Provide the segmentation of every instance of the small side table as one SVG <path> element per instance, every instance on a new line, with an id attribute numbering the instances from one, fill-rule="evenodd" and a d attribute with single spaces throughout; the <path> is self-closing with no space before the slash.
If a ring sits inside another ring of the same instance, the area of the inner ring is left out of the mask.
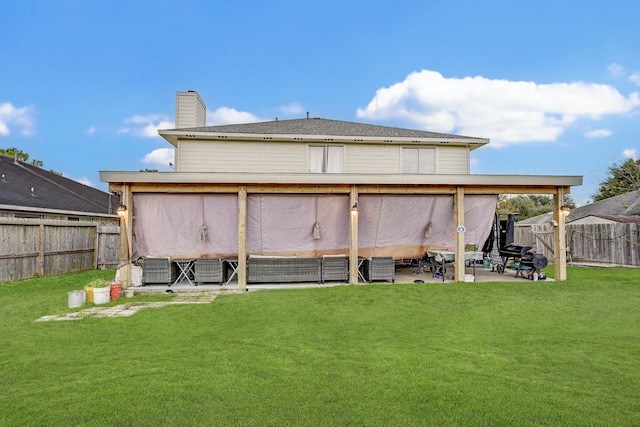
<path id="1" fill-rule="evenodd" d="M 187 260 L 173 260 L 177 266 L 179 270 L 179 274 L 177 278 L 172 285 L 174 285 L 184 280 L 186 280 L 191 286 L 195 286 L 190 277 L 193 276 L 193 270 L 195 259 L 189 259 Z"/>
<path id="2" fill-rule="evenodd" d="M 226 259 L 224 260 L 228 267 L 232 268 L 232 272 L 227 279 L 225 285 L 228 285 L 231 280 L 235 277 L 237 277 L 238 265 L 238 260 L 236 259 Z"/>

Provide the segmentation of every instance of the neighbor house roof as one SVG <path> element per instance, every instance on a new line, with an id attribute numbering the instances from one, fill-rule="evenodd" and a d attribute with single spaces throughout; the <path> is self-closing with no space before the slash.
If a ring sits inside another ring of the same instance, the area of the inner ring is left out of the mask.
<path id="1" fill-rule="evenodd" d="M 630 222 L 629 217 L 640 216 L 640 190 L 636 190 L 617 196 L 612 197 L 573 209 L 565 221 L 568 223 L 590 216 L 596 216 L 620 222 Z M 553 218 L 553 212 L 540 215 L 517 222 L 518 225 L 532 225 L 549 223 Z"/>
<path id="2" fill-rule="evenodd" d="M 489 139 L 392 127 L 318 118 L 279 120 L 265 122 L 175 129 L 159 130 L 159 134 L 175 145 L 178 137 L 186 134 L 199 137 L 230 136 L 240 139 L 269 135 L 277 139 L 290 139 L 298 141 L 302 138 L 325 140 L 328 135 L 339 141 L 358 142 L 383 142 L 388 143 L 399 142 L 403 143 L 416 142 L 460 143 L 470 145 L 472 149 L 487 144 Z"/>
<path id="3" fill-rule="evenodd" d="M 112 214 L 119 203 L 119 199 L 107 193 L 29 164 L 0 155 L 0 209 L 7 210 L 31 210 L 35 211 L 46 210 L 54 210 L 78 213 L 101 214 Z"/>

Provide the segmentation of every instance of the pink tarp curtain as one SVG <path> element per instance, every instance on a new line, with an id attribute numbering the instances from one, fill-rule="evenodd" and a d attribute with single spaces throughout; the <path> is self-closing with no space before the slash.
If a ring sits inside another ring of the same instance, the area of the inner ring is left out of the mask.
<path id="1" fill-rule="evenodd" d="M 333 196 L 316 195 L 310 196 L 290 195 L 249 195 L 247 206 L 248 213 L 247 226 L 247 253 L 252 254 L 311 256 L 318 256 L 324 254 L 347 253 L 349 245 L 349 197 L 345 195 Z M 314 239 L 314 229 L 317 225 L 318 231 Z"/>
<path id="2" fill-rule="evenodd" d="M 409 258 L 421 256 L 428 249 L 436 249 L 453 248 L 455 241 L 455 233 L 453 196 L 409 195 L 361 195 L 359 199 L 359 255 L 367 257 L 374 256 L 392 256 L 396 258 Z M 465 243 L 476 243 L 481 247 L 490 233 L 497 201 L 497 196 L 465 196 Z"/>
<path id="3" fill-rule="evenodd" d="M 170 195 L 140 194 L 134 196 L 134 230 L 136 238 L 136 247 L 138 256 L 190 258 L 213 256 L 223 256 L 227 257 L 237 254 L 237 215 L 238 209 L 237 194 L 225 194 L 212 196 L 194 195 Z"/>
<path id="4" fill-rule="evenodd" d="M 162 194 L 135 194 L 134 199 L 135 218 L 134 228 L 138 256 L 189 258 L 212 256 L 224 258 L 237 256 L 238 203 L 236 194 L 184 195 Z M 325 254 L 348 253 L 350 210 L 348 195 L 249 195 L 247 203 L 247 253 L 257 255 L 321 256 Z M 389 255 L 399 258 L 418 257 L 428 248 L 453 248 L 456 230 L 453 221 L 453 196 L 413 195 L 409 196 L 363 195 L 359 197 L 359 252 L 360 256 Z M 490 232 L 497 200 L 496 196 L 465 196 L 465 242 L 483 244 Z"/>

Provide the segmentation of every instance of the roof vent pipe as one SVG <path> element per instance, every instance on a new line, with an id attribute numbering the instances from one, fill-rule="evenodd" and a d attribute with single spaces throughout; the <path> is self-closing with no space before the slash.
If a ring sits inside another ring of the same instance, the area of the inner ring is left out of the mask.
<path id="1" fill-rule="evenodd" d="M 309 119 L 309 112 L 306 112 L 306 118 Z"/>

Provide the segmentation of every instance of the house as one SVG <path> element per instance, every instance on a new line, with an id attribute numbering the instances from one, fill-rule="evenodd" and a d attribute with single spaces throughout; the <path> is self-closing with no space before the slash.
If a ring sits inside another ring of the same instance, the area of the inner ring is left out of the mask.
<path id="1" fill-rule="evenodd" d="M 487 139 L 308 117 L 300 119 L 220 126 L 206 126 L 206 106 L 195 91 L 176 94 L 176 129 L 160 130 L 159 134 L 175 147 L 174 172 L 101 171 L 101 180 L 109 183 L 110 190 L 120 193 L 127 210 L 122 219 L 122 253 L 127 253 L 126 265 L 139 257 L 169 257 L 183 259 L 213 256 L 237 261 L 238 289 L 246 289 L 247 257 L 257 255 L 311 257 L 342 254 L 349 258 L 349 283 L 357 283 L 360 259 L 379 255 L 406 258 L 419 256 L 429 249 L 452 248 L 458 260 L 463 258 L 466 243 L 483 243 L 491 230 L 498 194 L 552 194 L 556 207 L 558 245 L 563 245 L 564 217 L 559 216 L 560 204 L 572 186 L 581 185 L 582 176 L 479 175 L 470 173 L 470 152 L 490 143 Z M 565 251 L 559 251 L 556 260 L 556 280 L 566 279 Z M 124 287 L 130 285 L 131 271 L 126 268 L 121 272 Z M 455 276 L 464 279 L 464 263 L 456 263 Z"/>
<path id="2" fill-rule="evenodd" d="M 573 209 L 566 219 L 566 224 L 594 224 L 617 223 L 638 222 L 640 219 L 640 190 L 635 190 L 621 195 L 615 196 Z M 517 222 L 515 227 L 529 227 L 533 225 L 547 225 L 553 218 L 553 212 L 540 215 Z"/>
<path id="3" fill-rule="evenodd" d="M 638 227 L 640 223 L 640 190 L 636 190 L 573 209 L 566 219 L 566 243 L 565 247 L 569 252 L 572 262 L 588 265 L 597 265 L 640 266 L 640 257 L 638 253 Z M 546 255 L 553 255 L 554 247 L 550 239 L 554 226 L 552 213 L 548 213 L 516 222 L 515 233 L 519 242 L 532 246 Z"/>
<path id="4" fill-rule="evenodd" d="M 114 212 L 119 205 L 119 198 L 113 194 L 107 193 L 21 161 L 0 155 L 0 218 L 22 218 L 56 220 L 85 221 L 99 222 L 117 225 L 117 217 Z"/>

